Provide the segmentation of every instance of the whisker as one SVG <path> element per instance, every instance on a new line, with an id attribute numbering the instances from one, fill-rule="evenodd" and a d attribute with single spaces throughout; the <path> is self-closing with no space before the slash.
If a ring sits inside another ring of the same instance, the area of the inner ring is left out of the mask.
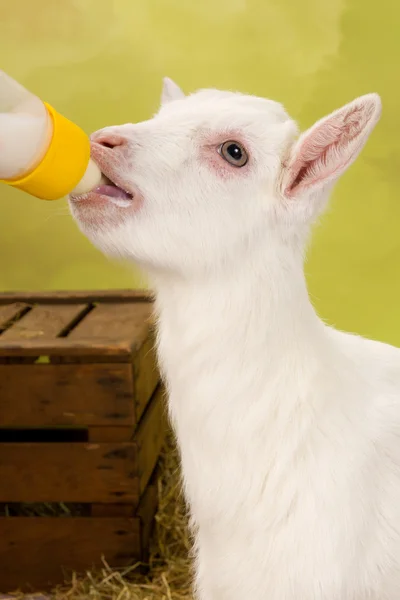
<path id="1" fill-rule="evenodd" d="M 46 216 L 43 221 L 46 223 L 51 220 L 57 217 L 71 217 L 70 211 L 67 209 L 59 209 L 56 211 L 52 212 L 47 215 Z"/>

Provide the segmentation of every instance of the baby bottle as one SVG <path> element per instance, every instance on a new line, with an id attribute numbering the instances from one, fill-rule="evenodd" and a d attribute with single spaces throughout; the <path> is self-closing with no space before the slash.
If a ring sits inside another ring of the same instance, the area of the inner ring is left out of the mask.
<path id="1" fill-rule="evenodd" d="M 101 183 L 101 171 L 90 158 L 90 145 L 88 136 L 76 125 L 64 117 L 5 73 L 0 70 L 0 181 L 41 199 L 52 200 L 58 199 L 70 193 L 84 194 Z"/>

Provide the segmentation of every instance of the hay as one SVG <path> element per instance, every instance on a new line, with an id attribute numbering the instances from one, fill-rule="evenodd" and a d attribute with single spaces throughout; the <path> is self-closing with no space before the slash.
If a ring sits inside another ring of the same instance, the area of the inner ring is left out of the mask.
<path id="1" fill-rule="evenodd" d="M 156 518 L 156 524 L 151 549 L 149 564 L 149 571 L 146 576 L 138 574 L 138 564 L 123 570 L 112 570 L 105 562 L 103 568 L 98 572 L 89 572 L 83 577 L 73 576 L 71 581 L 53 591 L 51 597 L 57 600 L 192 600 L 191 587 L 191 563 L 190 559 L 191 541 L 188 529 L 187 513 L 181 490 L 178 457 L 173 441 L 169 438 L 161 458 L 161 472 L 159 482 L 159 508 Z"/>

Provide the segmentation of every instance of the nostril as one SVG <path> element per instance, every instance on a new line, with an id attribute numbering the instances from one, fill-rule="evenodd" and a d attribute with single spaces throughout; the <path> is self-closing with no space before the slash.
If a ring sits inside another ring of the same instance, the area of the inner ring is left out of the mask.
<path id="1" fill-rule="evenodd" d="M 92 137 L 92 141 L 104 147 L 109 149 L 113 149 L 117 147 L 120 147 L 126 144 L 126 139 L 120 135 L 116 134 L 99 134 Z"/>

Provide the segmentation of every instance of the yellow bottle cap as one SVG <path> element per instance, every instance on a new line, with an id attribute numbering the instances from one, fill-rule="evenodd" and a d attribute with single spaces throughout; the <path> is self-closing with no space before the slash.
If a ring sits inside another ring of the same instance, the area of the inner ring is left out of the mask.
<path id="1" fill-rule="evenodd" d="M 3 180 L 2 182 L 26 192 L 31 195 L 44 200 L 54 200 L 59 199 L 71 192 L 83 177 L 90 159 L 90 144 L 88 136 L 75 124 L 60 114 L 48 104 L 44 103 L 52 120 L 53 133 L 48 150 L 40 163 L 30 172 L 19 179 Z"/>

